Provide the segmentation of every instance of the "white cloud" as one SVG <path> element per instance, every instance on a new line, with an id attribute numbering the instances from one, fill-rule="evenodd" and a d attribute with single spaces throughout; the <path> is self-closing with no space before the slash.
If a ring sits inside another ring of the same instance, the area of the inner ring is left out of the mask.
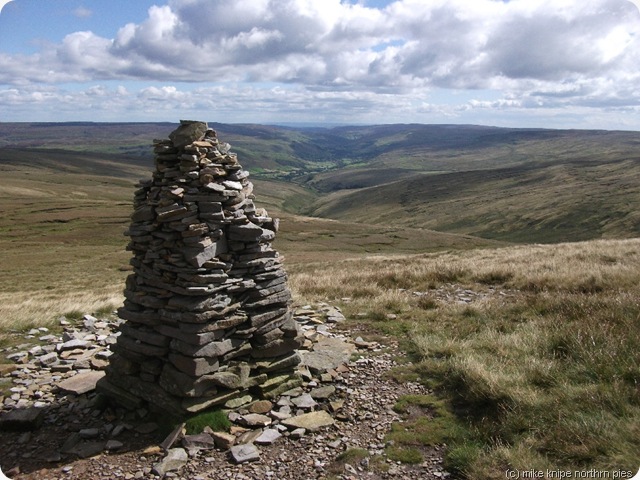
<path id="1" fill-rule="evenodd" d="M 21 87 L 46 83 L 119 81 L 134 80 L 170 83 L 215 83 L 234 82 L 232 97 L 239 101 L 245 98 L 243 92 L 259 93 L 256 102 L 273 106 L 276 100 L 262 97 L 261 82 L 279 82 L 294 86 L 272 95 L 294 109 L 296 101 L 321 108 L 337 101 L 372 109 L 377 104 L 410 110 L 419 104 L 425 113 L 439 110 L 427 98 L 433 89 L 500 90 L 504 99 L 462 104 L 446 114 L 455 115 L 455 111 L 491 108 L 564 108 L 573 105 L 591 106 L 634 107 L 639 103 L 640 13 L 628 0 L 473 0 L 397 0 L 382 10 L 333 0 L 169 0 L 168 5 L 151 7 L 144 22 L 124 25 L 110 40 L 88 32 L 71 33 L 57 46 L 44 47 L 38 54 L 26 56 L 0 54 L 0 84 Z M 155 85 L 134 94 L 121 90 L 117 94 L 152 101 L 176 102 L 175 107 L 195 108 L 208 102 L 177 89 Z"/>
<path id="2" fill-rule="evenodd" d="M 5 6 L 13 0 L 0 0 L 0 12 L 1 14 L 2 10 L 4 7 Z"/>

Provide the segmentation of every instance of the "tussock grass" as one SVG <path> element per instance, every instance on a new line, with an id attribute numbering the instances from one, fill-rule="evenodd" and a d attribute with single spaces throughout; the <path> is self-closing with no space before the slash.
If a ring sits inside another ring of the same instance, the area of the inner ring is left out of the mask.
<path id="1" fill-rule="evenodd" d="M 399 456 L 419 452 L 419 447 L 439 440 L 448 445 L 447 467 L 469 478 L 489 479 L 503 477 L 505 469 L 637 469 L 637 453 L 640 449 L 640 395 L 640 239 L 605 240 L 571 244 L 522 246 L 497 249 L 395 257 L 387 256 L 345 261 L 330 265 L 294 265 L 291 269 L 291 283 L 297 296 L 308 300 L 351 298 L 343 307 L 349 317 L 369 319 L 371 328 L 397 336 L 412 359 L 422 381 L 435 388 L 440 397 L 448 401 L 456 415 L 414 420 L 390 433 L 395 443 L 390 454 Z M 435 291 L 449 291 L 464 287 L 487 294 L 483 299 L 467 304 L 433 299 Z"/>

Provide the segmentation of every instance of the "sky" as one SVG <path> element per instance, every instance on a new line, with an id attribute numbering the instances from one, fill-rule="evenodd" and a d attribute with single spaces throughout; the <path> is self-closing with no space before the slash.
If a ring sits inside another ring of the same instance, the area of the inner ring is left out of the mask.
<path id="1" fill-rule="evenodd" d="M 474 124 L 499 126 L 623 130 L 640 130 L 640 0 L 131 0 L 0 0 L 0 121 L 92 121 L 99 122 L 200 120 L 227 123 L 296 124 L 384 124 L 395 123 Z"/>

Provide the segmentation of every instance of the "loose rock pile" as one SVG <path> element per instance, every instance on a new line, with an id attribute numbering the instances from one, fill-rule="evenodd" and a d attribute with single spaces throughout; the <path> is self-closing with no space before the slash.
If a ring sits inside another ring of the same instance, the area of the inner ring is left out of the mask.
<path id="1" fill-rule="evenodd" d="M 193 413 L 251 393 L 262 398 L 271 398 L 300 384 L 301 378 L 294 372 L 301 359 L 296 350 L 304 340 L 290 309 L 291 297 L 278 253 L 270 247 L 278 229 L 278 221 L 254 206 L 253 186 L 228 144 L 219 141 L 215 132 L 204 123 L 183 121 L 167 140 L 154 140 L 156 170 L 151 181 L 141 181 L 135 195 L 132 222 L 128 232 L 134 272 L 127 280 L 124 307 L 117 313 L 125 320 L 105 377 L 97 384 L 100 391 L 131 408 L 138 408 L 146 402 L 176 416 Z"/>

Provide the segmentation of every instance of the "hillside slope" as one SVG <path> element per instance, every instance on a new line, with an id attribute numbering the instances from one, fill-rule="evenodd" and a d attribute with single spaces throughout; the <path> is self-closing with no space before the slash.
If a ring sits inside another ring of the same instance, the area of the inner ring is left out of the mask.
<path id="1" fill-rule="evenodd" d="M 623 238 L 640 235 L 640 158 L 609 162 L 567 162 L 558 164 L 460 172 L 437 175 L 419 175 L 380 186 L 351 191 L 338 192 L 323 198 L 309 213 L 322 217 L 388 225 L 420 227 L 441 231 L 461 233 L 502 240 L 525 242 L 573 241 L 609 237 Z"/>

